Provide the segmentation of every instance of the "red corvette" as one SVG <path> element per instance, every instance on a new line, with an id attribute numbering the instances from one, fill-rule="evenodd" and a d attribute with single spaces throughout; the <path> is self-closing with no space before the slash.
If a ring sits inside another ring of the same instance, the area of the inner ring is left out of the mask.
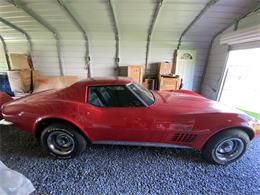
<path id="1" fill-rule="evenodd" d="M 205 98 L 195 92 L 184 90 L 159 92 L 155 91 L 150 91 L 135 83 L 130 80 L 123 78 L 110 78 L 108 79 L 91 79 L 75 83 L 71 86 L 60 90 L 50 90 L 38 93 L 5 103 L 2 107 L 2 113 L 3 121 L 14 125 L 19 128 L 32 133 L 39 139 L 44 147 L 53 155 L 60 158 L 71 158 L 83 151 L 88 143 L 99 144 L 116 144 L 150 146 L 171 147 L 192 148 L 201 151 L 204 158 L 214 163 L 221 164 L 226 164 L 234 161 L 240 158 L 246 150 L 249 143 L 256 135 L 254 119 L 238 111 L 229 109 L 214 101 Z"/>

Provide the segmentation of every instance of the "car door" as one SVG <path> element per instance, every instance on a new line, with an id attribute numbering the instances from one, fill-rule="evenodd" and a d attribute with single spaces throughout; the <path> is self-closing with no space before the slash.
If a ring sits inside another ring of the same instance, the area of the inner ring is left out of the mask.
<path id="1" fill-rule="evenodd" d="M 153 123 L 153 110 L 148 106 L 137 96 L 127 87 L 123 85 L 114 85 L 112 86 L 89 86 L 87 96 L 87 118 L 89 126 L 88 129 L 94 142 L 160 142 L 161 136 L 160 132 L 154 130 Z"/>

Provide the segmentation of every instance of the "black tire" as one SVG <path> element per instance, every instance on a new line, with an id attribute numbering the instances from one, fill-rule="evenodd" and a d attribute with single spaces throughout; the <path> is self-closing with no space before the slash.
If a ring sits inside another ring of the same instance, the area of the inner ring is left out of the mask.
<path id="1" fill-rule="evenodd" d="M 202 156 L 209 162 L 216 164 L 226 165 L 235 161 L 242 157 L 245 152 L 246 151 L 250 141 L 248 134 L 244 131 L 240 129 L 231 129 L 218 133 L 208 140 L 208 141 L 203 148 L 202 152 Z"/>
<path id="2" fill-rule="evenodd" d="M 40 138 L 40 140 L 43 146 L 47 149 L 50 154 L 58 158 L 66 159 L 75 157 L 76 156 L 86 149 L 87 142 L 85 138 L 79 133 L 78 129 L 73 126 L 69 124 L 63 123 L 56 123 L 48 126 L 42 131 Z"/>

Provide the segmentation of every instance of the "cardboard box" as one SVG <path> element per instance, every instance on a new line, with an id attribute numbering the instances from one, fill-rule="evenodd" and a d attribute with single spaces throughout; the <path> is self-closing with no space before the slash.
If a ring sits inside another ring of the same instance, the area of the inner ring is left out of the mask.
<path id="1" fill-rule="evenodd" d="M 145 79 L 143 83 L 142 82 L 143 87 L 146 87 L 144 88 L 149 89 L 149 79 Z"/>
<path id="2" fill-rule="evenodd" d="M 9 57 L 10 62 L 11 70 L 18 70 L 27 69 L 31 69 L 30 65 L 29 64 L 27 55 L 19 53 L 11 53 L 10 52 Z"/>
<path id="3" fill-rule="evenodd" d="M 172 63 L 166 62 L 161 62 L 159 65 L 159 75 L 166 75 L 171 74 L 172 70 Z"/>
<path id="4" fill-rule="evenodd" d="M 159 77 L 159 89 L 160 91 L 165 90 L 175 90 L 179 89 L 180 83 L 180 79 L 179 75 L 167 76 L 162 75 L 160 76 Z"/>
<path id="5" fill-rule="evenodd" d="M 123 66 L 119 67 L 119 76 L 122 76 L 130 78 L 135 82 L 141 84 L 142 84 L 143 80 L 143 66 L 139 65 L 131 65 L 127 66 Z"/>
<path id="6" fill-rule="evenodd" d="M 148 89 L 151 90 L 157 90 L 157 79 L 153 78 L 148 78 L 150 79 L 145 79 L 143 83 L 143 86 Z"/>
<path id="7" fill-rule="evenodd" d="M 11 90 L 15 93 L 26 93 L 30 92 L 31 88 L 31 70 L 29 69 L 26 69 L 22 70 L 17 70 L 7 71 L 9 83 L 10 83 Z"/>
<path id="8" fill-rule="evenodd" d="M 59 89 L 67 87 L 73 84 L 79 80 L 80 79 L 76 76 L 50 76 L 40 75 L 38 71 L 33 71 L 33 93 L 46 90 L 53 89 Z"/>

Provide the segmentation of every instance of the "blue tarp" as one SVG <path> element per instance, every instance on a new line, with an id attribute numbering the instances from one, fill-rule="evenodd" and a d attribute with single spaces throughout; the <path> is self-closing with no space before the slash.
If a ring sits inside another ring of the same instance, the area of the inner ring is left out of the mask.
<path id="1" fill-rule="evenodd" d="M 14 94 L 11 89 L 10 86 L 10 84 L 8 78 L 7 73 L 0 73 L 0 91 L 4 92 L 11 96 L 14 96 Z"/>

